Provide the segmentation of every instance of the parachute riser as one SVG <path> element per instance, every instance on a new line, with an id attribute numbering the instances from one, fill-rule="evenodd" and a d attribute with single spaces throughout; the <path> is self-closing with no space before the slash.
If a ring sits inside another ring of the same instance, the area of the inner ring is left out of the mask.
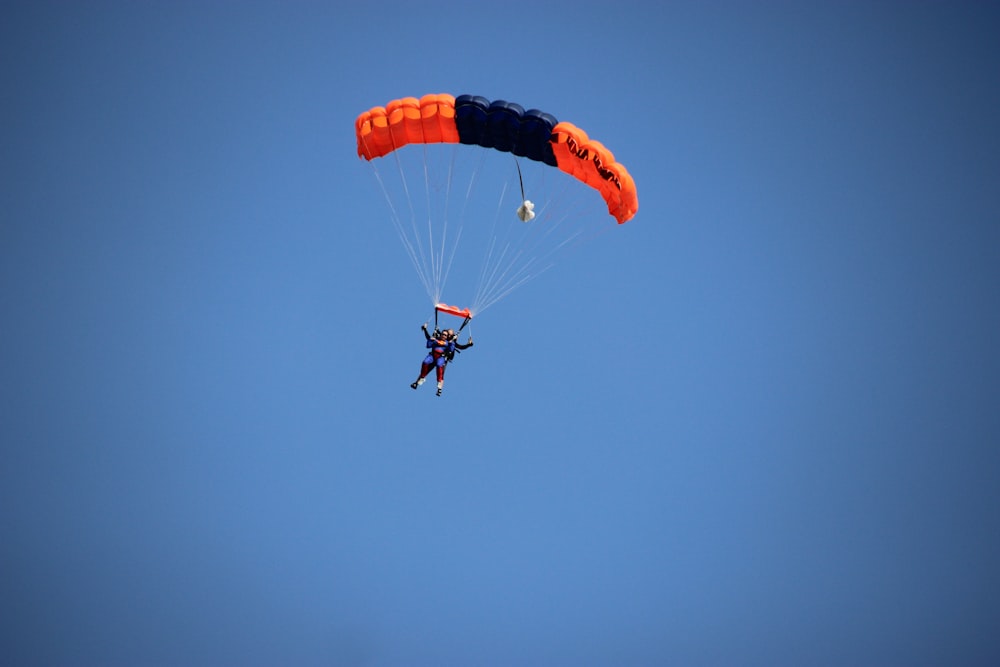
<path id="1" fill-rule="evenodd" d="M 464 320 L 456 332 L 456 334 L 461 333 L 464 328 L 471 322 L 472 316 L 466 316 Z M 439 330 L 439 311 L 435 308 L 434 314 L 434 318 L 435 330 Z"/>

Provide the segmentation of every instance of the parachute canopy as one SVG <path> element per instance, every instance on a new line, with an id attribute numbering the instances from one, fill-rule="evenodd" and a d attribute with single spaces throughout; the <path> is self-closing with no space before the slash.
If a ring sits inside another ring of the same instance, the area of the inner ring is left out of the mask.
<path id="1" fill-rule="evenodd" d="M 431 94 L 419 98 L 407 97 L 391 101 L 384 107 L 375 107 L 359 115 L 356 121 L 357 152 L 359 156 L 370 161 L 409 144 L 456 143 L 475 145 L 507 152 L 558 168 L 598 191 L 607 205 L 609 213 L 622 225 L 636 214 L 638 206 L 635 184 L 625 167 L 616 161 L 611 151 L 571 123 L 559 121 L 552 115 L 536 109 L 525 110 L 521 105 L 503 100 L 490 101 L 484 97 L 468 95 Z"/>

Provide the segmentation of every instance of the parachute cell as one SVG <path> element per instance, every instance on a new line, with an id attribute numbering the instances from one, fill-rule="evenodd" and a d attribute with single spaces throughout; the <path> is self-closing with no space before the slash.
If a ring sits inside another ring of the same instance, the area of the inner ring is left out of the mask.
<path id="1" fill-rule="evenodd" d="M 609 211 L 621 224 L 633 217 L 638 207 L 634 182 L 622 164 L 616 162 L 611 151 L 598 142 L 590 139 L 584 131 L 568 122 L 561 122 L 554 129 L 552 135 L 553 148 L 559 168 L 599 191 L 608 205 Z"/>
<path id="2" fill-rule="evenodd" d="M 356 131 L 358 155 L 368 160 L 383 156 L 408 144 L 433 143 L 458 143 L 459 137 L 455 121 L 455 98 L 447 94 L 426 95 L 419 99 L 411 97 L 394 100 L 384 107 L 375 107 L 359 115 L 356 121 Z"/>

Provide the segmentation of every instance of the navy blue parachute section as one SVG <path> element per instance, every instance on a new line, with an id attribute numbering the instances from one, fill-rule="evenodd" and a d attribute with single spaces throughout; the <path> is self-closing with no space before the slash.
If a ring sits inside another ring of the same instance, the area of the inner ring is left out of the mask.
<path id="1" fill-rule="evenodd" d="M 554 116 L 536 109 L 525 111 L 519 104 L 498 100 L 491 102 L 482 96 L 462 95 L 455 99 L 455 121 L 461 143 L 492 148 L 558 167 L 551 143 L 552 132 L 558 121 Z"/>

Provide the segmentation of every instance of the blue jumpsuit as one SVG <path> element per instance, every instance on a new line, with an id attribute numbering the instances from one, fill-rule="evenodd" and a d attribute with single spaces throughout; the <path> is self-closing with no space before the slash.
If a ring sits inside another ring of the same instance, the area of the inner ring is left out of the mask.
<path id="1" fill-rule="evenodd" d="M 464 350 L 473 345 L 471 341 L 465 345 L 459 344 L 455 338 L 449 340 L 434 337 L 424 328 L 424 334 L 427 340 L 425 345 L 430 351 L 422 362 L 419 378 L 411 386 L 415 389 L 426 377 L 432 368 L 436 368 L 436 375 L 440 391 L 440 387 L 443 382 L 446 365 L 453 356 L 456 350 Z"/>
<path id="2" fill-rule="evenodd" d="M 421 366 L 420 378 L 425 378 L 429 373 L 431 369 L 436 367 L 436 374 L 438 382 L 442 382 L 444 377 L 445 368 L 449 356 L 454 353 L 456 346 L 454 341 L 444 341 L 430 337 L 426 342 L 426 347 L 431 350 L 424 359 Z"/>

